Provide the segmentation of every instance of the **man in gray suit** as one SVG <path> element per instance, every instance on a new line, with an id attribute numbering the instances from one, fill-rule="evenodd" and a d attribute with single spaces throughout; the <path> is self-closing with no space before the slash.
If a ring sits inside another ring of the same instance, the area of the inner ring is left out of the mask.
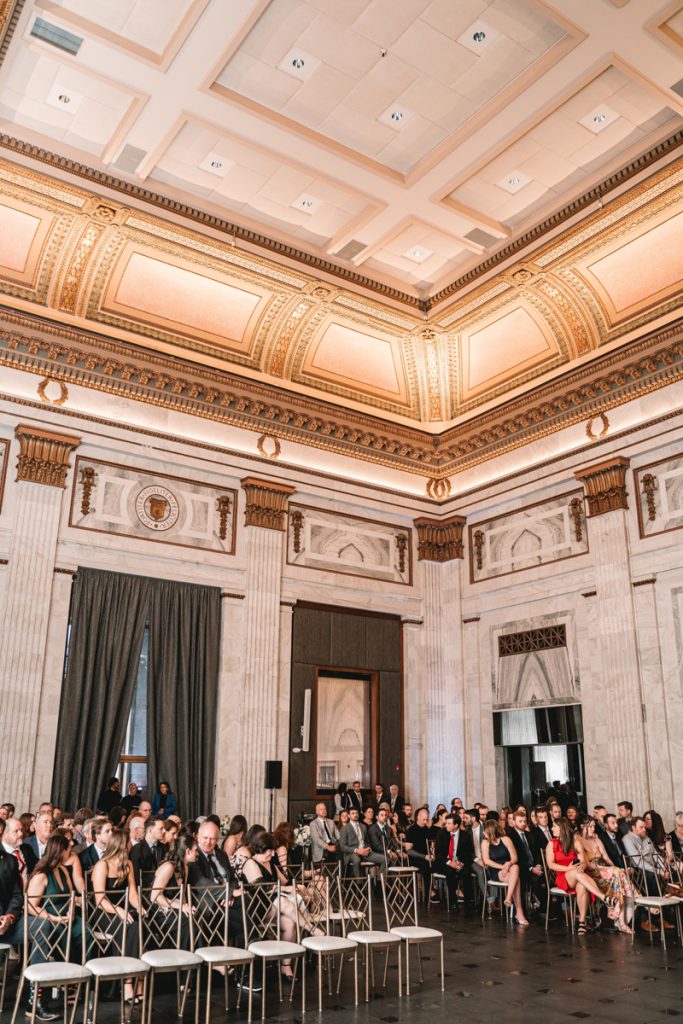
<path id="1" fill-rule="evenodd" d="M 377 853 L 372 850 L 369 839 L 367 826 L 360 822 L 358 808 L 352 807 L 349 812 L 350 822 L 342 828 L 340 835 L 340 846 L 347 872 L 353 876 L 360 876 L 360 865 L 362 861 L 371 862 L 378 865 L 382 873 L 386 872 L 386 859 L 383 854 Z M 349 865 L 352 870 L 348 872 Z"/>
<path id="2" fill-rule="evenodd" d="M 319 802 L 316 806 L 316 817 L 309 825 L 310 832 L 312 859 L 313 863 L 338 860 L 339 856 L 339 831 L 334 821 L 327 818 L 327 805 L 323 802 Z"/>

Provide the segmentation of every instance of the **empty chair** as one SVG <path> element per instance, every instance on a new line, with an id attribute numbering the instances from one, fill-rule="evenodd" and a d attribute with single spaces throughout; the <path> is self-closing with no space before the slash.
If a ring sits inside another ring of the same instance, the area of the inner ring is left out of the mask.
<path id="1" fill-rule="evenodd" d="M 369 1002 L 370 976 L 374 985 L 374 950 L 385 950 L 385 963 L 382 987 L 386 987 L 386 982 L 389 954 L 392 948 L 396 949 L 398 957 L 398 995 L 402 996 L 401 938 L 387 930 L 382 930 L 374 928 L 372 903 L 370 895 L 370 880 L 367 876 L 363 878 L 351 878 L 341 879 L 339 884 L 342 891 L 340 902 L 344 933 L 347 937 L 363 948 L 365 969 L 365 1001 Z"/>
<path id="2" fill-rule="evenodd" d="M 337 994 L 340 990 L 344 957 L 349 953 L 353 953 L 354 963 L 354 980 L 355 1004 L 358 1005 L 357 943 L 345 936 L 345 922 L 342 914 L 341 921 L 342 935 L 330 935 L 330 879 L 326 878 L 322 889 L 317 889 L 314 899 L 318 905 L 309 906 L 309 912 L 317 922 L 319 928 L 325 934 L 308 936 L 302 939 L 302 945 L 317 956 L 318 995 L 319 1011 L 323 1009 L 323 970 L 326 959 L 328 963 L 328 975 L 329 991 L 332 995 L 332 968 L 335 956 L 340 958 L 337 986 Z M 341 879 L 336 879 L 336 889 Z"/>
<path id="3" fill-rule="evenodd" d="M 415 946 L 417 950 L 420 975 L 420 981 L 423 982 L 420 946 L 424 944 L 438 942 L 440 955 L 441 990 L 444 991 L 445 978 L 443 934 L 437 930 L 419 925 L 417 914 L 417 882 L 415 872 L 403 872 L 392 874 L 382 881 L 383 898 L 388 931 L 399 937 L 405 945 L 406 959 L 406 994 L 410 995 L 410 947 Z"/>
<path id="4" fill-rule="evenodd" d="M 140 889 L 142 919 L 142 960 L 149 966 L 149 980 L 147 996 L 147 1020 L 151 1024 L 156 974 L 175 973 L 178 977 L 177 1005 L 179 1017 L 183 1017 L 191 979 L 194 974 L 199 982 L 199 974 L 203 961 L 192 950 L 192 917 L 186 890 L 182 885 L 160 889 Z M 197 984 L 197 995 L 195 1005 L 195 1023 L 199 1017 L 199 984 Z M 181 977 L 184 973 L 185 979 L 181 985 Z"/>
<path id="5" fill-rule="evenodd" d="M 634 887 L 638 895 L 634 895 L 634 906 L 644 908 L 647 912 L 650 926 L 654 915 L 659 922 L 662 945 L 666 950 L 666 932 L 664 910 L 672 910 L 675 914 L 679 939 L 683 936 L 680 909 L 681 899 L 672 895 L 664 895 L 662 881 L 658 873 L 648 870 L 643 857 L 632 856 L 625 858 L 627 865 L 631 868 Z M 631 938 L 632 945 L 635 939 L 635 926 Z M 650 930 L 650 944 L 653 940 L 651 928 Z"/>
<path id="6" fill-rule="evenodd" d="M 205 1019 L 209 1023 L 213 972 L 222 967 L 224 974 L 225 1010 L 229 1009 L 228 969 L 236 967 L 249 968 L 248 996 L 248 1021 L 252 1020 L 253 966 L 256 954 L 245 949 L 230 946 L 228 931 L 229 884 L 209 885 L 189 891 L 188 900 L 191 906 L 196 955 L 206 964 L 207 972 L 206 1006 Z M 239 987 L 238 1007 L 241 1001 L 244 971 L 242 971 Z"/>
<path id="7" fill-rule="evenodd" d="M 290 990 L 290 1001 L 292 1001 L 296 979 L 298 964 L 301 960 L 302 978 L 302 1012 L 305 1012 L 305 959 L 306 949 L 300 942 L 300 931 L 298 913 L 292 916 L 297 941 L 282 940 L 281 935 L 281 922 L 280 901 L 282 897 L 280 883 L 263 881 L 243 885 L 243 895 L 246 923 L 247 949 L 261 960 L 263 982 L 262 1001 L 262 1020 L 266 1017 L 266 968 L 269 962 L 275 962 L 278 966 L 278 980 L 280 999 L 282 999 L 281 975 L 279 969 L 281 962 L 287 959 L 293 959 L 294 966 Z"/>

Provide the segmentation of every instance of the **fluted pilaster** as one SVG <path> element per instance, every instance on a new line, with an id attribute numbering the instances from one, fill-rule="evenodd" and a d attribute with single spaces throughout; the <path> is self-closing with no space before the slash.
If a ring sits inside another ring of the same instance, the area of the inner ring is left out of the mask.
<path id="1" fill-rule="evenodd" d="M 406 798 L 416 802 L 427 792 L 427 748 L 429 739 L 426 733 L 425 718 L 426 697 L 425 692 L 427 667 L 425 662 L 424 641 L 424 623 L 419 620 L 404 620 L 402 628 L 403 685 L 403 720 L 404 774 Z"/>

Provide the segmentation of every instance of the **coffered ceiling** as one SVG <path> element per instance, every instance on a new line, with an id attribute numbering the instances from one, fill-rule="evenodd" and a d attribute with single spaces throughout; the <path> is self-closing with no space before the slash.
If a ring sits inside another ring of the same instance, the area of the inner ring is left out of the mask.
<path id="1" fill-rule="evenodd" d="M 404 430 L 426 447 L 410 469 L 439 476 L 468 452 L 456 444 L 459 427 L 536 398 L 574 372 L 600 375 L 603 362 L 679 317 L 683 267 L 683 167 L 677 158 L 683 135 L 683 2 L 661 5 L 653 0 L 344 0 L 0 0 L 0 206 L 0 288 L 5 306 L 114 344 L 181 362 L 190 374 L 208 371 L 315 402 Z M 319 435 L 345 437 L 344 428 L 320 418 L 322 405 L 310 419 Z M 293 419 L 280 405 L 270 424 L 280 436 Z M 370 429 L 358 432 L 381 460 L 387 453 Z M 112 357 L 110 375 L 130 372 Z M 203 391 L 184 378 L 192 400 Z"/>

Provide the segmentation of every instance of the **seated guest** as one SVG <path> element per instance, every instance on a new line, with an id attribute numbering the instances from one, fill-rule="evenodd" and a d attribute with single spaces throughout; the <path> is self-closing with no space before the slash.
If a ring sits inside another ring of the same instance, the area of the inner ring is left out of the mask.
<path id="1" fill-rule="evenodd" d="M 669 837 L 666 833 L 662 817 L 659 813 L 652 809 L 645 812 L 644 817 L 646 825 L 647 834 L 658 852 L 669 865 L 673 862 L 673 849 Z"/>
<path id="2" fill-rule="evenodd" d="M 616 814 L 609 812 L 604 816 L 604 831 L 600 837 L 602 841 L 611 863 L 620 868 L 625 868 L 623 843 Z"/>
<path id="3" fill-rule="evenodd" d="M 0 804 L 0 819 L 6 821 L 14 815 L 14 805 L 7 803 Z"/>
<path id="4" fill-rule="evenodd" d="M 586 871 L 596 883 L 610 904 L 619 908 L 619 916 L 613 919 L 618 930 L 631 935 L 631 928 L 627 925 L 633 915 L 633 906 L 634 888 L 628 873 L 622 868 L 614 865 L 611 861 L 604 845 L 596 832 L 594 818 L 586 816 L 582 819 L 580 831 L 575 839 L 574 846 L 580 861 L 585 867 Z"/>
<path id="5" fill-rule="evenodd" d="M 92 836 L 86 836 L 84 829 L 87 822 L 91 822 L 95 816 L 93 812 L 90 808 L 84 807 L 77 810 L 74 816 L 73 827 L 74 851 L 78 855 L 92 840 Z"/>
<path id="6" fill-rule="evenodd" d="M 152 802 L 152 815 L 160 816 L 165 820 L 169 815 L 177 813 L 177 803 L 176 798 L 171 789 L 167 781 L 160 781 L 157 793 L 154 796 Z"/>
<path id="7" fill-rule="evenodd" d="M 619 831 L 622 838 L 630 833 L 633 816 L 633 804 L 629 801 L 624 800 L 618 803 L 617 808 Z"/>
<path id="8" fill-rule="evenodd" d="M 135 957 L 139 955 L 139 945 L 138 930 L 135 924 L 140 911 L 139 896 L 135 880 L 133 866 L 128 854 L 127 840 L 125 834 L 120 830 L 114 830 L 110 833 L 106 848 L 102 856 L 93 867 L 91 877 L 91 887 L 97 907 L 112 918 L 111 928 L 120 942 L 122 937 L 118 933 L 126 921 L 125 948 L 125 955 Z M 132 979 L 127 979 L 124 988 L 125 999 L 129 1005 L 142 1002 L 142 982 L 138 981 L 138 990 L 134 989 Z M 122 901 L 127 891 L 128 897 L 128 918 Z"/>
<path id="9" fill-rule="evenodd" d="M 340 834 L 342 829 L 349 823 L 350 819 L 349 811 L 343 809 L 339 814 L 337 823 Z"/>
<path id="10" fill-rule="evenodd" d="M 234 855 L 237 849 L 241 846 L 244 835 L 247 830 L 247 819 L 243 816 L 238 814 L 233 816 L 230 822 L 227 835 L 222 845 L 223 851 L 229 859 Z"/>
<path id="11" fill-rule="evenodd" d="M 296 845 L 294 827 L 288 822 L 281 822 L 276 827 L 273 833 L 273 838 L 275 842 L 275 856 L 282 874 L 291 882 L 292 878 L 291 869 L 300 867 L 303 862 L 303 849 Z"/>
<path id="12" fill-rule="evenodd" d="M 265 827 L 258 824 L 254 824 L 245 833 L 240 845 L 229 860 L 230 867 L 236 879 L 240 880 L 242 876 L 242 869 L 245 861 L 252 856 L 251 844 L 254 837 L 259 834 L 266 831 Z"/>
<path id="13" fill-rule="evenodd" d="M 188 883 L 189 867 L 196 862 L 198 855 L 198 846 L 194 836 L 182 832 L 167 850 L 166 857 L 157 868 L 152 885 L 151 901 L 160 907 L 179 908 L 181 895 L 180 888 Z M 191 936 L 188 917 L 190 912 L 189 903 L 185 897 L 184 917 L 181 923 L 181 949 L 191 949 Z"/>
<path id="14" fill-rule="evenodd" d="M 404 848 L 408 854 L 409 863 L 419 869 L 423 877 L 426 894 L 430 891 L 431 874 L 434 857 L 430 843 L 429 813 L 427 809 L 422 808 L 417 811 L 415 824 L 410 827 L 406 832 Z"/>
<path id="15" fill-rule="evenodd" d="M 340 782 L 334 797 L 334 817 L 338 818 L 341 812 L 341 811 L 350 809 L 351 804 L 350 797 L 347 792 L 347 786 L 346 782 Z"/>
<path id="16" fill-rule="evenodd" d="M 108 816 L 111 810 L 121 802 L 120 785 L 120 781 L 117 776 L 112 776 L 108 781 L 107 786 L 99 795 L 96 802 L 96 808 L 99 813 L 103 815 Z"/>
<path id="17" fill-rule="evenodd" d="M 128 815 L 124 807 L 120 805 L 115 805 L 110 811 L 108 816 L 114 828 L 120 830 L 124 829 Z"/>
<path id="18" fill-rule="evenodd" d="M 527 825 L 526 808 L 521 804 L 514 811 L 512 817 L 513 827 L 506 830 L 506 834 L 511 838 L 516 851 L 519 868 L 522 902 L 526 900 L 527 891 L 531 890 L 538 902 L 542 902 L 543 892 L 543 870 L 540 857 L 540 852 Z"/>
<path id="19" fill-rule="evenodd" d="M 108 818 L 104 817 L 95 818 L 91 827 L 92 842 L 78 855 L 83 871 L 86 872 L 90 869 L 101 859 L 108 844 L 113 828 L 111 823 Z"/>
<path id="20" fill-rule="evenodd" d="M 461 813 L 461 830 L 469 832 L 472 837 L 474 858 L 472 866 L 472 872 L 477 881 L 480 890 L 483 898 L 486 890 L 485 879 L 485 870 L 481 858 L 481 843 L 484 837 L 483 825 L 481 821 L 479 807 L 474 807 Z"/>
<path id="21" fill-rule="evenodd" d="M 436 838 L 434 870 L 446 876 L 446 884 L 448 889 L 450 906 L 456 909 L 458 885 L 462 886 L 466 909 L 470 909 L 473 903 L 472 880 L 471 868 L 474 861 L 474 846 L 471 832 L 461 829 L 461 823 L 457 814 L 452 813 L 445 816 L 444 827 Z"/>
<path id="22" fill-rule="evenodd" d="M 389 823 L 389 813 L 385 807 L 378 812 L 376 820 L 368 829 L 368 837 L 372 852 L 382 856 L 388 866 L 398 866 L 402 861 L 399 845 Z"/>
<path id="23" fill-rule="evenodd" d="M 568 805 L 566 813 L 566 817 L 574 831 L 578 831 L 580 827 L 578 811 L 577 807 L 573 805 Z"/>
<path id="24" fill-rule="evenodd" d="M 388 804 L 389 800 L 388 792 L 387 794 L 382 783 L 375 783 L 373 795 L 371 801 L 371 803 L 376 815 L 381 803 L 387 802 Z"/>
<path id="25" fill-rule="evenodd" d="M 35 832 L 35 825 L 36 815 L 31 812 L 25 812 L 19 816 L 22 827 L 23 834 L 25 840 Z"/>
<path id="26" fill-rule="evenodd" d="M 607 808 L 603 805 L 594 805 L 592 817 L 594 817 L 596 834 L 604 843 L 604 835 L 606 831 L 604 820 L 607 813 Z"/>
<path id="27" fill-rule="evenodd" d="M 566 818 L 561 818 L 558 827 L 559 836 L 553 838 L 546 850 L 546 858 L 549 869 L 555 873 L 555 885 L 567 892 L 575 892 L 579 916 L 577 931 L 579 935 L 585 935 L 588 930 L 586 916 L 592 895 L 609 906 L 609 915 L 613 920 L 619 917 L 619 907 L 609 900 L 587 872 L 585 865 L 579 858 L 575 844 L 576 837 Z"/>
<path id="28" fill-rule="evenodd" d="M 126 827 L 130 842 L 131 848 L 139 843 L 144 839 L 145 833 L 145 821 L 139 814 L 133 813 L 127 822 Z"/>
<path id="29" fill-rule="evenodd" d="M 563 815 L 561 806 L 557 800 L 553 800 L 548 806 L 549 814 L 549 822 L 551 831 L 556 838 L 559 834 L 559 823 Z"/>
<path id="30" fill-rule="evenodd" d="M 221 849 L 217 847 L 220 831 L 214 823 L 206 821 L 199 826 L 197 836 L 198 852 L 196 860 L 188 865 L 188 877 L 190 885 L 194 888 L 213 885 L 229 884 L 229 901 L 228 930 L 231 942 L 238 946 L 243 946 L 244 935 L 240 905 L 236 903 L 235 891 L 238 887 L 227 857 Z"/>
<path id="31" fill-rule="evenodd" d="M 487 873 L 487 877 L 492 881 L 500 881 L 507 884 L 507 893 L 504 901 L 506 906 L 514 906 L 518 925 L 526 927 L 529 923 L 523 914 L 520 884 L 519 868 L 516 851 L 511 839 L 503 833 L 500 822 L 490 818 L 484 823 L 484 838 L 482 842 L 482 861 Z"/>
<path id="32" fill-rule="evenodd" d="M 664 859 L 648 835 L 645 820 L 639 816 L 631 818 L 631 831 L 622 838 L 623 845 L 625 852 L 633 861 L 633 866 L 642 870 L 647 896 L 659 896 L 658 875 L 662 881 L 667 881 L 670 876 Z M 642 929 L 648 931 L 653 930 L 648 917 L 642 922 Z M 663 921 L 665 928 L 674 928 L 670 921 Z"/>
<path id="33" fill-rule="evenodd" d="M 327 805 L 321 801 L 316 806 L 316 818 L 309 824 L 313 864 L 323 861 L 334 861 L 339 859 L 339 832 L 335 823 L 327 818 Z"/>
<path id="34" fill-rule="evenodd" d="M 440 805 L 434 812 L 430 829 L 431 838 L 436 841 L 440 832 L 445 828 L 445 820 L 448 812 L 444 805 Z"/>
<path id="35" fill-rule="evenodd" d="M 359 819 L 358 808 L 352 807 L 349 813 L 349 822 L 340 831 L 340 847 L 347 873 L 357 877 L 361 874 L 360 867 L 362 861 L 371 862 L 378 865 L 382 872 L 386 872 L 386 859 L 383 853 L 374 851 L 371 846 L 367 828 Z"/>
<path id="36" fill-rule="evenodd" d="M 23 837 L 23 830 L 19 819 L 11 817 L 6 822 L 2 822 L 0 829 L 4 828 L 4 833 L 0 830 L 0 854 L 5 853 L 12 857 L 18 865 L 22 893 L 25 889 L 29 873 L 22 849 Z"/>
<path id="37" fill-rule="evenodd" d="M 166 849 L 163 843 L 164 827 L 164 819 L 159 816 L 149 818 L 145 825 L 145 838 L 131 848 L 130 857 L 134 872 L 136 884 L 140 886 L 149 883 L 159 864 L 166 857 Z"/>
<path id="38" fill-rule="evenodd" d="M 365 824 L 368 829 L 374 824 L 375 820 L 375 812 L 374 808 L 370 804 L 363 810 L 362 820 L 363 824 Z"/>
<path id="39" fill-rule="evenodd" d="M 167 818 L 164 823 L 163 836 L 162 842 L 168 848 L 176 839 L 180 831 L 180 823 L 172 818 Z"/>
<path id="40" fill-rule="evenodd" d="M 674 828 L 668 835 L 671 845 L 672 852 L 676 858 L 683 859 L 683 811 L 679 811 L 675 813 Z"/>
<path id="41" fill-rule="evenodd" d="M 7 842 L 5 818 L 0 818 L 0 942 L 13 946 L 22 944 L 24 937 L 23 904 L 23 892 L 26 882 L 22 880 L 22 874 L 26 877 L 26 867 L 19 849 L 21 842 L 21 826 L 17 819 L 9 818 L 7 822 L 8 826 L 16 822 L 18 829 L 13 830 L 13 836 Z"/>
<path id="42" fill-rule="evenodd" d="M 405 833 L 409 827 L 414 824 L 414 812 L 413 805 L 409 802 L 405 802 L 399 816 L 400 822 L 399 832 Z"/>
<path id="43" fill-rule="evenodd" d="M 48 839 L 43 854 L 30 875 L 27 888 L 29 919 L 27 923 L 32 938 L 31 963 L 44 962 L 48 956 L 46 920 L 58 925 L 64 924 L 65 905 L 63 902 L 55 903 L 50 897 L 66 896 L 74 891 L 70 874 L 66 866 L 72 852 L 73 842 L 59 829 L 52 833 Z M 72 925 L 72 940 L 71 945 L 72 959 L 80 961 L 81 952 L 82 920 L 77 914 Z"/>
<path id="44" fill-rule="evenodd" d="M 22 848 L 27 863 L 29 874 L 44 855 L 48 840 L 53 831 L 54 826 L 51 811 L 42 811 L 36 817 L 34 833 L 26 837 Z"/>
<path id="45" fill-rule="evenodd" d="M 545 850 L 548 844 L 552 839 L 552 834 L 549 823 L 549 814 L 547 808 L 542 805 L 536 806 L 536 825 L 532 833 L 538 850 Z"/>
<path id="46" fill-rule="evenodd" d="M 150 817 L 152 813 L 152 807 L 150 802 L 146 800 L 142 800 L 138 807 L 138 812 L 145 822 Z"/>
<path id="47" fill-rule="evenodd" d="M 398 814 L 400 815 L 405 803 L 404 799 L 400 794 L 398 785 L 392 783 L 389 788 L 389 803 L 392 814 Z"/>
<path id="48" fill-rule="evenodd" d="M 120 803 L 125 809 L 128 815 L 138 808 L 142 801 L 142 797 L 139 788 L 135 782 L 131 782 L 128 787 L 127 795 L 122 798 Z"/>
<path id="49" fill-rule="evenodd" d="M 349 808 L 354 807 L 362 814 L 364 802 L 364 798 L 360 781 L 354 781 L 352 789 L 348 791 L 349 803 Z"/>

